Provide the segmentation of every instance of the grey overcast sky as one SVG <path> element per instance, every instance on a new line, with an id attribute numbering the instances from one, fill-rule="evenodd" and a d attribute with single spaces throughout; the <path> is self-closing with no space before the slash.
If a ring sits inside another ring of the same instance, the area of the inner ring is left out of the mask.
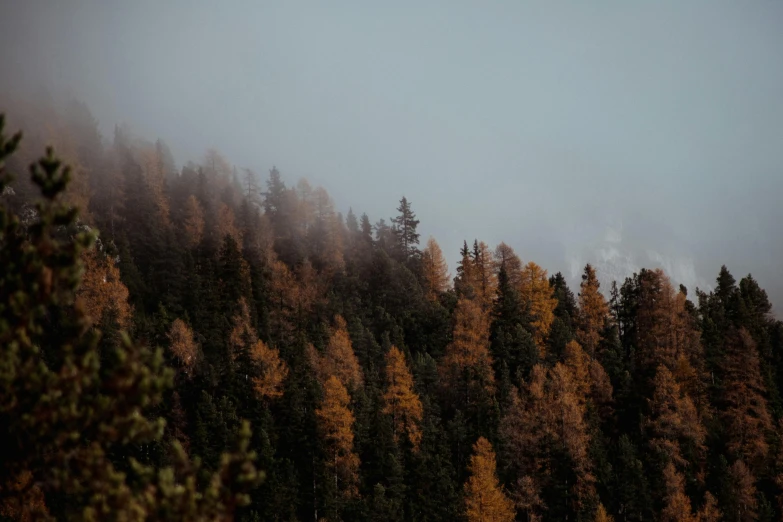
<path id="1" fill-rule="evenodd" d="M 576 280 L 583 262 L 597 262 L 612 277 L 643 266 L 664 266 L 679 283 L 707 288 L 724 262 L 738 278 L 751 271 L 781 308 L 783 300 L 781 220 L 783 185 L 783 1 L 536 2 L 200 1 L 0 1 L 0 88 L 37 93 L 43 88 L 87 102 L 107 136 L 116 122 L 125 122 L 146 138 L 161 137 L 170 145 L 179 164 L 201 158 L 208 147 L 216 147 L 235 164 L 265 173 L 274 163 L 290 184 L 302 176 L 327 188 L 341 210 L 365 211 L 375 220 L 393 215 L 398 199 L 405 193 L 419 216 L 423 236 L 435 235 L 454 265 L 462 239 L 510 243 L 521 256 Z"/>

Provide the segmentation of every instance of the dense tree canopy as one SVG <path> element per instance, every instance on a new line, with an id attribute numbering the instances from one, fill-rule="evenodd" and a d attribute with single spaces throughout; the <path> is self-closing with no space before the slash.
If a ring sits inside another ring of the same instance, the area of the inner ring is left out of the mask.
<path id="1" fill-rule="evenodd" d="M 0 516 L 13 520 L 391 520 L 657 521 L 780 520 L 783 516 L 783 324 L 775 318 L 765 292 L 749 274 L 738 281 L 723 266 L 711 291 L 688 292 L 660 270 L 643 269 L 606 289 L 599 285 L 594 267 L 586 265 L 580 288 L 570 289 L 565 278 L 517 255 L 509 245 L 465 240 L 451 280 L 446 256 L 433 237 L 419 250 L 420 223 L 408 198 L 401 198 L 393 218 L 339 212 L 326 190 L 272 168 L 266 182 L 215 151 L 178 168 L 163 141 L 145 142 L 121 127 L 105 142 L 84 105 L 59 112 L 42 104 L 34 121 L 51 121 L 52 132 L 30 127 L 30 142 L 0 134 L 0 422 Z M 58 146 L 74 169 L 68 170 L 50 153 L 21 175 L 48 141 Z"/>

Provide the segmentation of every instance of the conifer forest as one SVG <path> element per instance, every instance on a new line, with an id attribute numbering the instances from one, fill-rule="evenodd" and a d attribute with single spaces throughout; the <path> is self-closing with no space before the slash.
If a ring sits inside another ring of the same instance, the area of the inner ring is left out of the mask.
<path id="1" fill-rule="evenodd" d="M 783 0 L 592 1 L 134 0 L 0 0 L 0 522 L 783 522 Z"/>
<path id="2" fill-rule="evenodd" d="M 214 149 L 178 168 L 164 141 L 146 141 L 117 126 L 114 136 L 102 136 L 86 105 L 75 103 L 60 112 L 35 105 L 0 130 L 0 515 L 4 520 L 479 521 L 589 521 L 735 522 L 783 520 L 783 324 L 772 315 L 770 300 L 750 274 L 737 278 L 723 266 L 710 292 L 675 285 L 661 269 L 644 269 L 604 289 L 588 263 L 577 288 L 506 244 L 467 238 L 452 273 L 435 238 L 420 236 L 415 193 L 389 203 L 390 214 L 369 216 L 358 206 L 341 214 L 326 190 L 272 168 L 267 174 L 239 170 Z"/>

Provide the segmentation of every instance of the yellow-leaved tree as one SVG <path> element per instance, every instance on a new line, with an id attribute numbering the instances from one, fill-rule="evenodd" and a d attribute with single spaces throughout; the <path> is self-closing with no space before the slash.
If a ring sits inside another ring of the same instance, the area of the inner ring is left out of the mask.
<path id="1" fill-rule="evenodd" d="M 354 436 L 353 429 L 355 418 L 349 407 L 350 398 L 346 389 L 337 377 L 331 376 L 324 385 L 324 398 L 320 407 L 315 411 L 319 427 L 324 440 L 328 457 L 326 464 L 328 469 L 332 472 L 335 488 L 344 496 L 352 496 L 357 493 L 358 471 L 360 460 L 353 447 Z"/>
<path id="2" fill-rule="evenodd" d="M 387 388 L 383 396 L 384 405 L 383 413 L 392 416 L 392 422 L 395 441 L 399 438 L 400 433 L 405 432 L 414 448 L 417 449 L 421 439 L 421 433 L 419 426 L 422 419 L 422 405 L 419 397 L 413 389 L 413 378 L 405 359 L 404 355 L 396 346 L 392 346 L 386 356 L 386 376 Z"/>
<path id="3" fill-rule="evenodd" d="M 584 269 L 579 295 L 579 310 L 577 318 L 577 338 L 582 346 L 591 358 L 595 357 L 602 330 L 609 312 L 608 305 L 600 290 L 600 284 L 597 278 L 595 269 L 588 263 Z"/>
<path id="4" fill-rule="evenodd" d="M 282 385 L 289 372 L 287 365 L 279 356 L 279 350 L 268 347 L 263 341 L 257 340 L 250 350 L 250 357 L 256 368 L 257 375 L 253 378 L 253 388 L 257 395 L 261 399 L 272 399 L 280 397 L 283 395 Z"/>
<path id="5" fill-rule="evenodd" d="M 458 302 L 454 315 L 455 323 L 452 342 L 447 346 L 440 368 L 444 386 L 453 394 L 457 395 L 468 407 L 476 402 L 477 398 L 487 394 L 493 394 L 495 386 L 491 355 L 489 351 L 489 318 L 476 301 L 462 298 Z"/>
<path id="6" fill-rule="evenodd" d="M 82 305 L 85 312 L 91 318 L 94 325 L 98 325 L 105 319 L 113 318 L 118 328 L 123 329 L 128 327 L 131 316 L 131 308 L 128 302 L 129 293 L 127 287 L 121 282 L 119 270 L 113 259 L 93 250 L 87 250 L 81 256 L 84 267 L 81 286 L 76 294 Z"/>
<path id="7" fill-rule="evenodd" d="M 194 338 L 193 332 L 184 321 L 178 318 L 172 324 L 167 335 L 169 342 L 169 348 L 175 358 L 180 364 L 183 371 L 186 375 L 190 376 L 197 361 L 198 351 L 198 346 Z"/>
<path id="8" fill-rule="evenodd" d="M 522 270 L 521 279 L 520 296 L 527 309 L 531 319 L 531 325 L 533 329 L 532 335 L 541 357 L 545 358 L 545 342 L 554 319 L 554 311 L 557 305 L 557 299 L 553 296 L 553 291 L 547 277 L 547 271 L 531 261 Z"/>
<path id="9" fill-rule="evenodd" d="M 321 356 L 311 344 L 308 348 L 308 356 L 320 382 L 325 383 L 331 376 L 335 376 L 347 387 L 353 391 L 362 386 L 363 382 L 363 372 L 353 349 L 352 344 L 345 320 L 339 314 L 335 319 L 335 324 L 324 352 Z"/>
<path id="10" fill-rule="evenodd" d="M 423 284 L 426 298 L 432 301 L 436 301 L 439 295 L 447 290 L 449 285 L 450 276 L 447 263 L 439 246 L 434 238 L 430 237 L 422 254 L 421 265 Z"/>
<path id="11" fill-rule="evenodd" d="M 496 471 L 496 456 L 491 445 L 484 437 L 480 437 L 473 447 L 473 454 L 470 458 L 469 468 L 470 476 L 464 486 L 466 515 L 468 522 L 512 522 L 515 517 L 514 503 L 505 493 L 499 483 Z"/>

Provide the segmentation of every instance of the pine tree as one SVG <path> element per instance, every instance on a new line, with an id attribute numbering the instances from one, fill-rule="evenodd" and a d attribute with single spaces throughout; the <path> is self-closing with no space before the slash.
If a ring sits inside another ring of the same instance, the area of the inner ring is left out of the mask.
<path id="1" fill-rule="evenodd" d="M 419 223 L 407 199 L 403 196 L 397 209 L 399 215 L 391 220 L 394 227 L 397 244 L 397 250 L 399 253 L 401 261 L 406 262 L 418 255 L 419 234 L 417 232 L 417 227 Z"/>
<path id="2" fill-rule="evenodd" d="M 480 437 L 473 447 L 473 454 L 470 459 L 469 469 L 470 477 L 465 484 L 465 495 L 466 517 L 469 522 L 510 522 L 514 520 L 515 514 L 513 502 L 506 496 L 498 481 L 496 470 L 496 457 L 491 445 L 485 438 Z"/>

